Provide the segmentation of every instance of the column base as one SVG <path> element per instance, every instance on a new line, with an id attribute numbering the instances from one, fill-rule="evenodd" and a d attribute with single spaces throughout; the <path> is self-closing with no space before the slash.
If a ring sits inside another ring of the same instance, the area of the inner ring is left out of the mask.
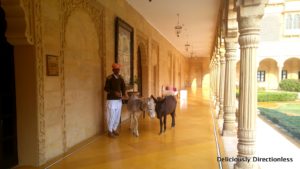
<path id="1" fill-rule="evenodd" d="M 259 165 L 257 163 L 249 162 L 251 163 L 245 162 L 242 162 L 234 164 L 234 169 L 260 169 Z"/>
<path id="2" fill-rule="evenodd" d="M 222 136 L 227 136 L 232 137 L 233 136 L 237 136 L 237 130 L 223 130 L 222 132 Z"/>

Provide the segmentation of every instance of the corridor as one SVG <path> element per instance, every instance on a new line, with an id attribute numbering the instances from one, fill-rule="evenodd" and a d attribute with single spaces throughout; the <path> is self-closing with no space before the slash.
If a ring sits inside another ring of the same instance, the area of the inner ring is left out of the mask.
<path id="1" fill-rule="evenodd" d="M 159 123 L 158 119 L 150 119 L 147 115 L 145 119 L 140 118 L 140 137 L 135 137 L 130 134 L 128 121 L 121 125 L 120 137 L 113 139 L 104 135 L 98 137 L 88 145 L 65 158 L 61 161 L 49 167 L 52 169 L 85 169 L 89 168 L 114 169 L 162 169 L 191 169 L 202 168 L 217 169 L 218 165 L 216 159 L 217 154 L 213 130 L 213 125 L 209 109 L 209 105 L 202 98 L 202 93 L 199 88 L 194 95 L 190 90 L 188 93 L 187 105 L 185 108 L 182 101 L 177 103 L 176 120 L 176 127 L 171 130 L 171 117 L 168 115 L 167 124 L 167 131 L 162 135 L 158 135 L 159 129 Z"/>

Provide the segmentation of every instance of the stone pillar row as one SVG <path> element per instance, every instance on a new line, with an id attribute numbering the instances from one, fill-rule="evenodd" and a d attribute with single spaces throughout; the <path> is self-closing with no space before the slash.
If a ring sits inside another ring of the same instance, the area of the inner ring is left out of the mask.
<path id="1" fill-rule="evenodd" d="M 236 97 L 236 88 L 235 84 L 236 80 L 236 57 L 237 41 L 237 37 L 232 37 L 234 38 L 225 38 L 225 45 L 226 51 L 225 58 L 226 56 L 225 82 L 224 104 L 224 119 L 222 135 L 225 136 L 232 136 L 236 135 L 236 109 L 235 105 Z"/>
<path id="2" fill-rule="evenodd" d="M 221 43 L 220 56 L 220 72 L 219 70 L 220 75 L 219 92 L 219 110 L 218 117 L 219 119 L 223 119 L 224 111 L 223 106 L 224 108 L 224 92 L 225 76 L 225 58 L 224 54 L 225 54 L 224 46 L 224 42 Z"/>
<path id="3" fill-rule="evenodd" d="M 238 15 L 239 39 L 238 39 L 240 46 L 240 84 L 239 109 L 238 132 L 238 158 L 246 158 L 251 159 L 255 156 L 256 134 L 257 90 L 257 66 L 256 64 L 257 50 L 259 43 L 260 22 L 264 12 L 265 2 L 264 0 L 238 0 Z M 244 161 L 238 161 L 234 166 L 235 169 L 254 169 L 258 168 L 257 163 L 252 161 L 248 163 Z"/>
<path id="4" fill-rule="evenodd" d="M 216 89 L 215 89 L 216 91 L 216 103 L 215 107 L 216 109 L 216 113 L 220 112 L 219 111 L 220 101 L 220 90 L 219 92 L 220 88 L 220 61 L 219 52 L 217 52 L 216 59 L 216 69 L 215 67 L 216 73 L 215 72 L 216 76 L 215 74 L 216 78 L 215 83 Z"/>

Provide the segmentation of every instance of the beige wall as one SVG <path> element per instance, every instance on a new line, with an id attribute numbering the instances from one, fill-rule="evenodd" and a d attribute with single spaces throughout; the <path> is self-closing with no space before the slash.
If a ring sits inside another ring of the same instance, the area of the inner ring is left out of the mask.
<path id="1" fill-rule="evenodd" d="M 184 88 L 185 83 L 189 78 L 189 60 L 178 51 L 124 0 L 116 0 L 112 1 L 104 0 L 84 0 L 80 1 L 74 0 L 65 1 L 61 0 L 31 1 L 24 11 L 29 11 L 25 15 L 28 28 L 30 28 L 26 35 L 27 39 L 34 46 L 15 46 L 17 108 L 18 130 L 18 148 L 20 165 L 29 165 L 38 166 L 64 154 L 74 147 L 95 135 L 104 131 L 104 111 L 105 95 L 103 88 L 105 77 L 111 73 L 111 65 L 114 61 L 115 17 L 120 17 L 134 28 L 134 74 L 137 74 L 137 46 L 143 43 L 143 72 L 144 76 L 143 85 L 145 96 L 152 94 L 161 95 L 161 85 L 174 85 L 178 88 Z M 58 56 L 59 62 L 59 76 L 46 76 L 46 55 Z"/>
<path id="2" fill-rule="evenodd" d="M 101 45 L 99 42 L 99 35 L 96 30 L 96 24 L 93 20 L 93 14 L 88 12 L 88 10 L 79 5 L 75 8 L 68 8 L 64 14 L 60 15 L 63 10 L 61 4 L 61 0 L 42 1 L 42 34 L 44 55 L 58 55 L 61 61 L 60 68 L 60 76 L 44 76 L 44 129 L 45 135 L 43 136 L 45 141 L 43 149 L 40 149 L 40 156 L 39 162 L 42 164 L 64 153 L 77 144 L 99 133 L 103 128 L 103 101 L 103 95 L 102 84 L 103 82 L 101 57 L 99 53 L 99 48 Z"/>
<path id="3" fill-rule="evenodd" d="M 19 165 L 29 165 L 38 166 L 69 151 L 72 147 L 88 139 L 104 130 L 103 110 L 104 108 L 103 93 L 103 41 L 101 21 L 101 7 L 94 4 L 85 6 L 83 2 L 79 3 L 72 1 L 68 2 L 68 7 L 61 4 L 66 1 L 56 0 L 51 1 L 45 0 L 33 2 L 31 0 L 25 11 L 31 11 L 26 14 L 27 27 L 28 31 L 26 35 L 25 41 L 15 41 L 15 64 L 16 82 L 18 145 L 19 161 Z M 51 55 L 58 56 L 59 62 L 59 76 L 48 76 L 46 73 L 46 55 Z M 22 25 L 18 25 L 17 29 L 22 29 Z M 30 46 L 26 43 L 32 43 L 35 45 Z"/>
<path id="4" fill-rule="evenodd" d="M 190 71 L 189 58 L 182 58 L 180 59 L 181 61 L 181 73 L 180 71 L 181 79 L 181 88 L 186 88 L 191 86 L 188 86 L 189 78 Z"/>
<path id="5" fill-rule="evenodd" d="M 188 63 L 189 71 L 188 83 L 190 86 L 194 78 L 195 80 L 196 78 L 197 85 L 198 87 L 202 87 L 202 83 L 204 78 L 206 78 L 207 81 L 207 74 L 209 77 L 209 57 L 201 57 L 197 58 L 193 57 L 195 58 L 189 58 L 189 65 Z M 206 81 L 205 83 L 207 83 Z"/>
<path id="6" fill-rule="evenodd" d="M 64 137 L 64 130 L 63 107 L 62 103 L 63 95 L 63 90 L 61 84 L 62 82 L 61 73 L 60 71 L 60 76 L 44 76 L 45 83 L 44 94 L 45 105 L 44 109 L 45 117 L 45 159 L 50 159 L 64 152 L 64 145 L 63 141 Z M 44 40 L 43 47 L 45 55 L 49 54 L 50 55 L 60 56 L 61 45 L 60 44 L 60 22 L 59 17 L 60 5 L 60 1 L 58 0 L 49 1 L 43 0 L 42 7 L 42 16 L 43 38 Z M 46 66 L 45 69 L 46 72 Z"/>
<path id="7" fill-rule="evenodd" d="M 150 71 L 149 69 L 150 73 L 149 75 L 150 77 L 150 93 L 156 96 L 160 95 L 159 94 L 159 61 L 159 44 L 157 42 L 153 41 L 151 43 L 151 53 L 150 58 L 151 56 Z"/>
<path id="8" fill-rule="evenodd" d="M 115 17 L 119 17 L 125 21 L 134 28 L 134 37 L 135 41 L 134 50 L 134 74 L 137 75 L 137 47 L 140 41 L 144 42 L 145 50 L 145 55 L 150 58 L 145 59 L 149 63 L 145 63 L 145 65 L 149 65 L 152 61 L 152 67 L 145 67 L 147 76 L 147 82 L 143 82 L 143 88 L 145 87 L 147 90 L 145 96 L 155 93 L 156 94 L 160 94 L 160 90 L 162 85 L 171 85 L 173 82 L 172 76 L 166 72 L 170 72 L 169 64 L 170 66 L 173 61 L 169 58 L 169 54 L 171 57 L 176 56 L 178 60 L 184 56 L 178 51 L 157 31 L 138 13 L 124 0 L 106 1 L 108 0 L 96 0 L 99 2 L 105 7 L 105 28 L 106 32 L 105 37 L 107 41 L 105 42 L 106 48 L 106 75 L 111 73 L 111 65 L 114 61 L 114 27 Z M 154 76 L 152 72 L 156 68 L 158 79 L 156 89 L 152 89 L 148 85 L 155 83 L 153 80 Z M 154 43 L 157 47 L 152 47 Z M 178 72 L 179 67 L 177 67 L 176 70 Z M 153 51 L 156 54 L 152 54 Z"/>
<path id="9" fill-rule="evenodd" d="M 78 9 L 72 13 L 68 20 L 66 31 L 66 43 L 64 61 L 65 83 L 65 115 L 66 147 L 70 148 L 84 140 L 93 136 L 99 132 L 100 127 L 100 115 L 102 113 L 100 106 L 102 100 L 101 98 L 101 94 L 103 90 L 101 84 L 103 81 L 101 74 L 101 62 L 98 53 L 99 44 L 94 23 L 88 14 L 82 9 Z"/>

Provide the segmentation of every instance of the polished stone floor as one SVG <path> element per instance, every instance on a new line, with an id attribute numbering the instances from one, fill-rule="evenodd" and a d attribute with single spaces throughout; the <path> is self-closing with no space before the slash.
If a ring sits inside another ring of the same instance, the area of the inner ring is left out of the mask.
<path id="1" fill-rule="evenodd" d="M 140 137 L 135 137 L 130 134 L 128 121 L 121 125 L 120 136 L 116 138 L 110 138 L 106 135 L 102 135 L 98 137 L 88 145 L 84 147 L 58 162 L 50 166 L 51 169 L 201 169 L 218 169 L 218 164 L 216 159 L 217 153 L 213 129 L 213 124 L 208 101 L 202 99 L 207 97 L 207 93 L 203 92 L 199 89 L 194 91 L 189 90 L 187 99 L 182 100 L 178 102 L 176 114 L 176 124 L 175 128 L 171 128 L 171 116 L 168 116 L 167 123 L 167 130 L 163 135 L 158 135 L 159 131 L 159 123 L 158 119 L 151 119 L 147 116 L 145 119 L 141 118 L 139 120 L 140 125 L 139 127 Z"/>

